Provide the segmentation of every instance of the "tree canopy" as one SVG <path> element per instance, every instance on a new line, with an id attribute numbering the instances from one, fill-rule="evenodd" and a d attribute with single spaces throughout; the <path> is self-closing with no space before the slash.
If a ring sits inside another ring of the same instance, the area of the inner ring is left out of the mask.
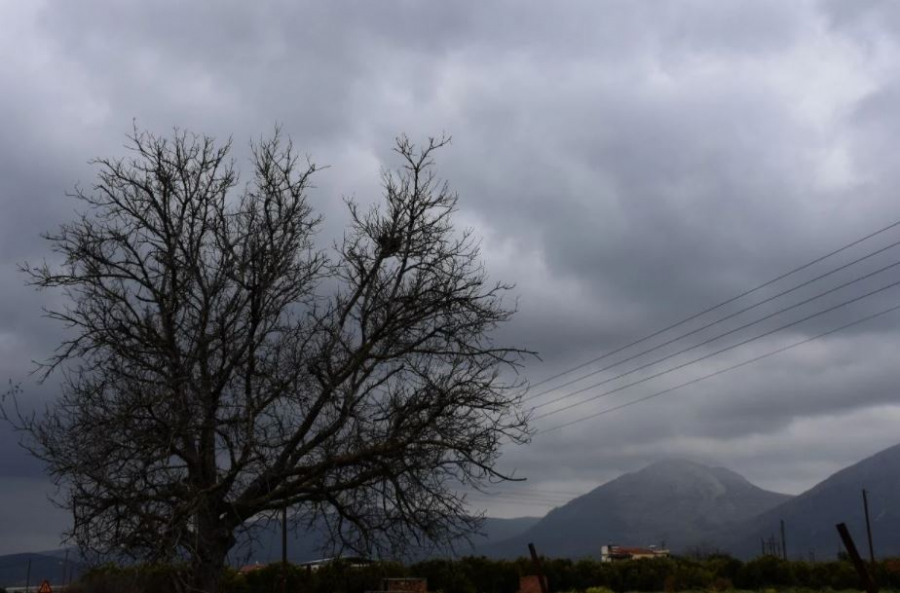
<path id="1" fill-rule="evenodd" d="M 67 338 L 41 370 L 48 375 L 58 368 L 63 379 L 60 397 L 42 414 L 15 418 L 31 451 L 45 461 L 75 519 L 71 535 L 81 547 L 106 555 L 125 553 L 147 561 L 190 557 L 197 590 L 216 591 L 226 555 L 247 523 L 288 506 L 297 522 L 326 524 L 334 541 L 359 551 L 385 550 L 416 540 L 447 541 L 471 531 L 478 520 L 466 506 L 464 491 L 504 477 L 495 467 L 502 443 L 528 439 L 527 419 L 519 407 L 521 386 L 504 378 L 521 362 L 523 350 L 493 343 L 491 332 L 513 314 L 502 298 L 510 286 L 489 281 L 481 264 L 476 239 L 451 224 L 458 197 L 434 173 L 433 155 L 447 140 L 431 140 L 420 149 L 403 137 L 395 144 L 401 167 L 383 173 L 384 202 L 367 209 L 348 199 L 350 227 L 331 250 L 315 243 L 320 220 L 307 202 L 316 165 L 298 158 L 291 142 L 277 133 L 252 145 L 251 174 L 243 185 L 230 155 L 231 144 L 183 132 L 165 138 L 137 130 L 130 138 L 131 158 L 99 159 L 97 184 L 74 192 L 85 212 L 47 237 L 57 255 L 49 263 L 23 266 L 37 288 L 63 290 L 69 304 L 48 314 L 68 328 Z"/>

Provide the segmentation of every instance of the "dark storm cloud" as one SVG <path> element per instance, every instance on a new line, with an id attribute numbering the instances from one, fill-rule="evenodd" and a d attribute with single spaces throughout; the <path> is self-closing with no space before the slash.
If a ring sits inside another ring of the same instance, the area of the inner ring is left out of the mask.
<path id="1" fill-rule="evenodd" d="M 0 48 L 9 59 L 0 64 L 0 195 L 6 215 L 0 218 L 0 377 L 23 382 L 31 404 L 53 399 L 54 383 L 37 386 L 26 372 L 58 343 L 61 331 L 40 318 L 40 309 L 59 297 L 30 291 L 14 264 L 51 255 L 37 235 L 72 217 L 75 204 L 63 194 L 76 183 L 89 186 L 95 172 L 86 162 L 93 156 L 119 155 L 132 122 L 163 134 L 175 126 L 234 140 L 238 166 L 247 155 L 247 142 L 280 124 L 316 162 L 332 166 L 318 175 L 310 202 L 327 217 L 322 239 L 339 236 L 344 222 L 343 194 L 369 203 L 380 196 L 379 170 L 393 165 L 390 140 L 403 131 L 415 139 L 448 132 L 455 141 L 438 156 L 440 172 L 460 194 L 460 224 L 476 229 L 492 276 L 515 283 L 520 312 L 500 337 L 539 351 L 545 363 L 529 362 L 525 375 L 535 381 L 621 345 L 748 288 L 895 219 L 896 162 L 899 12 L 886 2 L 640 2 L 624 1 L 559 3 L 485 2 L 196 3 L 160 2 L 29 3 L 0 7 Z M 883 317 L 834 337 L 631 408 L 535 438 L 533 446 L 511 450 L 502 463 L 530 478 L 529 487 L 579 491 L 662 456 L 685 455 L 731 467 L 773 488 L 800 490 L 843 465 L 893 443 L 887 420 L 899 416 L 890 388 L 896 381 L 897 319 Z M 536 423 L 539 428 L 599 411 L 827 330 L 896 302 L 894 290 L 719 357 Z M 18 476 L 14 490 L 42 475 L 40 465 L 19 453 L 7 429 L 0 432 L 0 476 Z M 897 259 L 890 252 L 723 326 L 738 325 Z M 900 276 L 896 270 L 813 304 L 821 308 Z M 810 277 L 891 241 L 881 238 L 797 278 Z M 672 360 L 671 365 L 739 340 L 738 336 Z M 800 311 L 766 322 L 766 329 L 798 317 Z M 859 426 L 868 426 L 868 440 L 854 436 Z"/>

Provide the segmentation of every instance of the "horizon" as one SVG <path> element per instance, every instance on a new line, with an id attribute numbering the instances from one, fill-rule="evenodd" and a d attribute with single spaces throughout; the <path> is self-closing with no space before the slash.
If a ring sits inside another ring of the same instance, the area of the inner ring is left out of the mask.
<path id="1" fill-rule="evenodd" d="M 889 449 L 900 446 L 900 441 L 898 443 L 857 460 L 851 464 L 823 477 L 804 490 L 794 493 L 780 492 L 768 489 L 754 482 L 736 470 L 724 466 L 681 457 L 662 457 L 632 470 L 624 472 L 579 494 L 573 496 L 567 500 L 548 506 L 544 505 L 546 511 L 538 515 L 518 514 L 510 514 L 506 516 L 485 515 L 485 519 L 513 520 L 518 519 L 532 519 L 541 520 L 552 510 L 564 506 L 575 499 L 588 494 L 626 475 L 638 473 L 656 465 L 668 462 L 685 462 L 711 470 L 722 469 L 733 472 L 746 479 L 752 485 L 770 493 L 785 495 L 794 498 L 811 490 L 821 483 L 847 468 L 853 466 Z M 49 546 L 41 549 L 21 550 L 10 552 L 0 552 L 0 556 L 12 556 L 22 554 L 53 554 L 66 549 L 76 549 L 61 542 L 58 546 Z M 507 497 L 502 504 L 515 507 L 516 500 L 515 496 L 518 491 L 511 491 L 507 494 L 498 494 L 499 498 Z M 542 506 L 531 503 L 536 509 Z"/>

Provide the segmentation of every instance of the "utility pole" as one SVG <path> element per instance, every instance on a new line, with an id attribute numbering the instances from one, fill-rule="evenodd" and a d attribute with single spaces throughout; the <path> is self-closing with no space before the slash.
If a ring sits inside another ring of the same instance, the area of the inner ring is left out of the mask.
<path id="1" fill-rule="evenodd" d="M 281 532 L 282 540 L 282 572 L 281 593 L 286 593 L 287 577 L 287 506 L 285 505 L 282 510 L 282 528 Z"/>
<path id="2" fill-rule="evenodd" d="M 528 546 L 529 550 L 537 575 L 542 593 L 549 593 L 549 587 L 544 574 L 542 564 L 533 543 L 529 543 Z"/>
<path id="3" fill-rule="evenodd" d="M 862 494 L 864 509 L 867 533 L 870 561 L 874 574 L 875 566 L 875 560 L 869 512 L 867 496 L 867 490 L 862 488 Z"/>
<path id="4" fill-rule="evenodd" d="M 66 576 L 68 569 L 68 561 L 69 551 L 67 547 L 63 564 L 63 569 L 62 580 L 60 585 L 65 586 L 66 584 Z"/>
<path id="5" fill-rule="evenodd" d="M 784 560 L 788 559 L 786 544 L 785 533 L 785 526 L 783 518 L 780 522 L 781 539 L 782 555 Z"/>
<path id="6" fill-rule="evenodd" d="M 25 590 L 26 592 L 27 593 L 29 592 L 30 585 L 30 581 L 31 567 L 32 561 L 30 558 L 27 563 L 26 582 Z"/>
<path id="7" fill-rule="evenodd" d="M 837 529 L 852 563 L 857 572 L 864 589 L 869 593 L 878 593 L 878 589 L 871 576 L 867 571 L 864 563 L 860 557 L 854 542 L 845 524 L 841 523 L 836 525 Z"/>

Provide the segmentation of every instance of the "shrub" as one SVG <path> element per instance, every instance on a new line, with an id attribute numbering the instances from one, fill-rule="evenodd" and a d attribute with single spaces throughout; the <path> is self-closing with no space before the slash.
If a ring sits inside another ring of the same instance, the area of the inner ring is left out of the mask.
<path id="1" fill-rule="evenodd" d="M 91 569 L 86 572 L 67 590 L 71 593 L 179 593 L 183 588 L 187 574 L 185 566 L 179 565 L 172 565 L 152 564 L 122 567 L 111 564 L 106 564 Z"/>
<path id="2" fill-rule="evenodd" d="M 664 587 L 666 592 L 675 592 L 696 589 L 705 589 L 710 587 L 715 578 L 713 573 L 698 565 L 690 563 L 683 562 L 675 565 L 674 569 L 666 576 Z"/>
<path id="3" fill-rule="evenodd" d="M 767 587 L 789 587 L 795 584 L 793 576 L 792 563 L 775 556 L 768 555 L 753 560 L 745 564 L 737 575 L 737 585 L 742 588 L 749 589 L 761 589 Z"/>
<path id="4" fill-rule="evenodd" d="M 653 559 L 603 563 L 593 559 L 545 559 L 543 565 L 552 592 L 588 593 L 667 592 L 671 593 L 694 592 L 719 593 L 733 591 L 735 586 L 741 589 L 771 593 L 818 593 L 823 590 L 840 591 L 859 590 L 859 580 L 853 568 L 847 561 L 815 562 L 788 561 L 775 557 L 761 557 L 746 563 L 726 556 L 717 556 L 698 560 L 682 558 Z M 456 560 L 435 559 L 405 566 L 398 563 L 380 562 L 365 567 L 353 567 L 337 562 L 310 573 L 302 567 L 288 565 L 287 593 L 362 593 L 381 589 L 382 578 L 399 577 L 427 578 L 429 591 L 444 593 L 517 593 L 520 576 L 535 572 L 530 559 L 494 560 L 481 557 L 466 557 Z M 182 585 L 183 567 L 155 565 L 120 567 L 108 565 L 95 568 L 85 574 L 70 588 L 69 593 L 186 593 Z M 222 582 L 222 593 L 276 593 L 281 590 L 282 567 L 277 563 L 246 574 L 228 569 Z M 884 589 L 900 590 L 900 561 L 884 560 L 876 565 L 876 581 Z"/>

